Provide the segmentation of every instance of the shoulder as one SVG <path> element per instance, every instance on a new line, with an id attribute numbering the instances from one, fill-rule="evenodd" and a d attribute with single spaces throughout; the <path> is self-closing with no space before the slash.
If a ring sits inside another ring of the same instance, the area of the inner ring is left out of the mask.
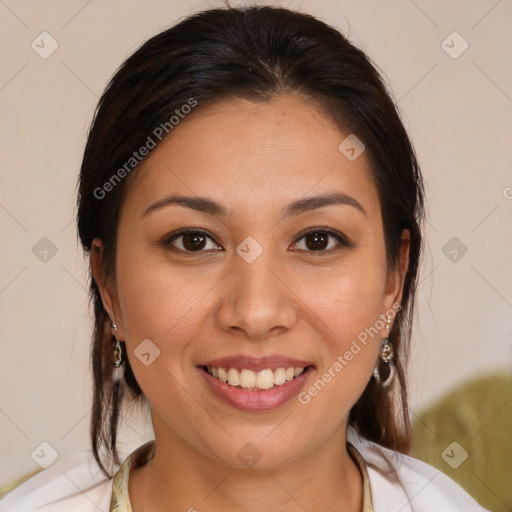
<path id="1" fill-rule="evenodd" d="M 112 491 L 112 479 L 108 479 L 99 468 L 90 452 L 82 452 L 59 460 L 47 469 L 43 470 L 20 484 L 0 500 L 0 512 L 22 512 L 49 511 L 56 512 L 73 510 L 73 512 L 88 512 L 109 511 Z"/>
<path id="2" fill-rule="evenodd" d="M 373 504 L 375 512 L 431 512 L 436 509 L 445 512 L 489 512 L 481 506 L 461 487 L 447 476 L 435 468 L 417 459 L 383 447 L 377 444 L 361 438 L 355 432 L 351 432 L 350 439 L 362 456 L 367 465 Z"/>

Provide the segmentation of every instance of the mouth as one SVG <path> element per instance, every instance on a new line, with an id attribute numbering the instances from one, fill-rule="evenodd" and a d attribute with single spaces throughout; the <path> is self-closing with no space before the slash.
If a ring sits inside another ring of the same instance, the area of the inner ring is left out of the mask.
<path id="1" fill-rule="evenodd" d="M 312 363 L 280 356 L 262 357 L 235 356 L 233 357 L 204 361 L 196 367 L 205 382 L 207 392 L 212 393 L 230 406 L 245 412 L 258 413 L 268 412 L 279 408 L 289 402 L 298 395 L 316 369 Z"/>
<path id="2" fill-rule="evenodd" d="M 304 367 L 298 366 L 279 367 L 274 369 L 268 368 L 258 371 L 247 368 L 229 368 L 203 365 L 201 368 L 212 377 L 234 388 L 249 391 L 265 391 L 285 384 L 290 381 L 299 377 L 307 371 L 312 365 Z"/>

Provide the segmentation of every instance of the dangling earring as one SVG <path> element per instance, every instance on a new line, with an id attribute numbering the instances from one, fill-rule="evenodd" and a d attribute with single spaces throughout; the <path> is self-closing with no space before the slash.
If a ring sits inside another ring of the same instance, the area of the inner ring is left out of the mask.
<path id="1" fill-rule="evenodd" d="M 381 383 L 385 388 L 389 385 L 393 379 L 395 374 L 395 364 L 393 360 L 394 354 L 393 348 L 390 339 L 389 341 L 389 336 L 391 317 L 387 316 L 387 337 L 381 340 L 381 351 L 375 367 L 373 373 L 373 375 L 377 383 Z M 389 368 L 389 375 L 385 380 L 381 382 L 379 371 L 379 366 L 381 359 Z"/>
<path id="2" fill-rule="evenodd" d="M 114 384 L 118 386 L 120 381 L 124 378 L 124 365 L 122 349 L 120 342 L 117 337 L 117 326 L 113 321 L 112 326 L 112 334 L 114 338 L 115 344 L 113 358 L 114 363 L 114 367 L 112 375 L 112 379 Z"/>

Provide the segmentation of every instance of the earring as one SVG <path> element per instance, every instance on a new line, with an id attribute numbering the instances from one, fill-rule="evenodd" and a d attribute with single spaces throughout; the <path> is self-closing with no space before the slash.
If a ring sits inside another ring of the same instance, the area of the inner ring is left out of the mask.
<path id="1" fill-rule="evenodd" d="M 388 315 L 386 329 L 387 327 L 387 337 L 381 340 L 381 349 L 380 354 L 373 372 L 373 375 L 377 383 L 381 383 L 385 387 L 389 386 L 394 377 L 395 373 L 395 365 L 393 360 L 394 354 L 393 348 L 390 340 L 389 339 L 389 335 L 391 318 Z M 381 382 L 379 370 L 379 366 L 381 359 L 389 368 L 389 375 L 385 380 Z"/>
<path id="2" fill-rule="evenodd" d="M 115 344 L 113 358 L 114 363 L 114 367 L 112 375 L 112 379 L 115 384 L 118 384 L 124 377 L 124 365 L 122 349 L 120 342 L 117 337 L 117 325 L 112 321 L 112 334 L 114 338 Z"/>

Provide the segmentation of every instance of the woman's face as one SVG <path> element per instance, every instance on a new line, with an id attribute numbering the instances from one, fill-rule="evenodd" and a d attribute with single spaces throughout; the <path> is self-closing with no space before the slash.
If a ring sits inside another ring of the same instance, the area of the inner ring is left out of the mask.
<path id="1" fill-rule="evenodd" d="M 364 152 L 357 158 L 348 141 L 338 148 L 347 135 L 299 95 L 283 95 L 265 104 L 233 99 L 196 109 L 151 153 L 129 189 L 121 211 L 118 232 L 115 285 L 101 287 L 104 304 L 118 325 L 118 339 L 126 341 L 127 353 L 137 381 L 150 402 L 157 444 L 179 443 L 193 453 L 240 468 L 257 459 L 259 467 L 271 467 L 292 461 L 345 436 L 347 415 L 369 381 L 386 331 L 384 318 L 400 300 L 403 280 L 398 272 L 387 274 L 380 204 Z M 95 279 L 101 283 L 99 260 L 92 250 Z M 402 274 L 406 269 L 408 239 L 402 243 Z M 290 379 L 295 369 L 305 367 L 303 375 Z M 312 199 L 337 194 L 338 201 Z M 185 200 L 170 202 L 170 196 L 183 196 Z M 204 370 L 211 365 L 214 377 Z"/>

